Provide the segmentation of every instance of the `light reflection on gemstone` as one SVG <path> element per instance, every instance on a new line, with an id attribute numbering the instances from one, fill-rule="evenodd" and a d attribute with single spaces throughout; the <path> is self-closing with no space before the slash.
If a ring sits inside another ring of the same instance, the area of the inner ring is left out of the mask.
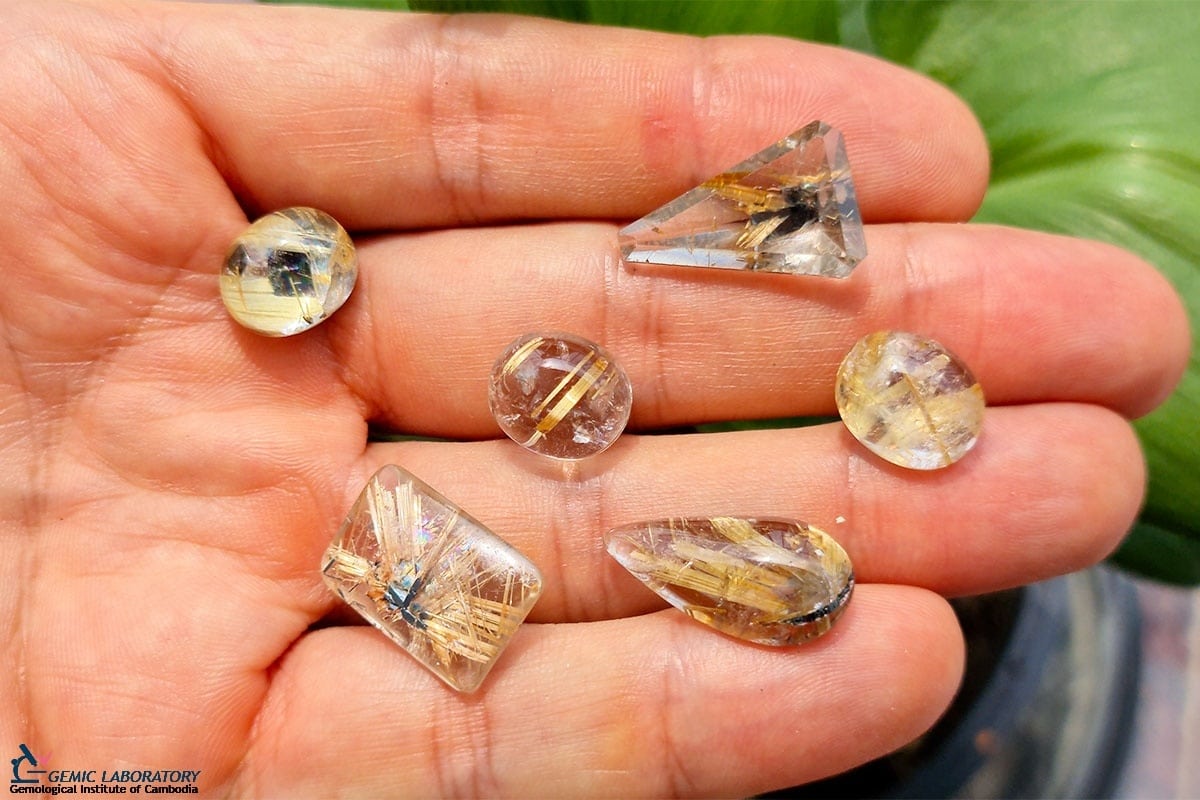
<path id="1" fill-rule="evenodd" d="M 982 425 L 985 403 L 982 388 L 965 364 L 936 341 L 913 333 L 882 331 L 863 337 L 846 355 L 837 373 L 835 393 L 838 410 L 847 428 L 863 445 L 889 462 L 912 469 L 929 470 L 946 467 L 962 458 L 976 444 Z"/>
<path id="2" fill-rule="evenodd" d="M 605 535 L 608 552 L 640 581 L 694 619 L 733 636 L 769 646 L 795 645 L 828 632 L 850 599 L 854 583 L 852 567 L 845 550 L 828 534 L 796 520 L 761 518 L 712 517 L 663 519 L 615 528 Z"/>
<path id="3" fill-rule="evenodd" d="M 625 262 L 788 273 L 844 278 L 867 255 L 863 229 L 841 132 L 818 120 L 620 230 L 620 245 Z"/>

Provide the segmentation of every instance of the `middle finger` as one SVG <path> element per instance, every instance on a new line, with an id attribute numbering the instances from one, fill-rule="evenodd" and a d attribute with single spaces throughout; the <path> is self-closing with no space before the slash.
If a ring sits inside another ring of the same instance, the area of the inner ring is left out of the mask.
<path id="1" fill-rule="evenodd" d="M 601 342 L 628 371 L 634 387 L 633 429 L 648 429 L 718 420 L 833 413 L 833 377 L 841 357 L 860 336 L 878 329 L 908 329 L 941 340 L 971 366 L 991 403 L 1070 401 L 1102 404 L 1131 417 L 1154 407 L 1171 387 L 1186 359 L 1189 338 L 1179 302 L 1164 278 L 1138 258 L 1106 245 L 1014 229 L 933 224 L 869 226 L 870 256 L 847 281 L 694 269 L 626 269 L 620 262 L 612 224 L 563 223 L 382 237 L 362 244 L 359 294 L 327 325 L 348 383 L 370 406 L 376 422 L 407 433 L 473 439 L 499 434 L 487 406 L 487 380 L 495 359 L 509 342 L 525 332 L 564 330 Z"/>

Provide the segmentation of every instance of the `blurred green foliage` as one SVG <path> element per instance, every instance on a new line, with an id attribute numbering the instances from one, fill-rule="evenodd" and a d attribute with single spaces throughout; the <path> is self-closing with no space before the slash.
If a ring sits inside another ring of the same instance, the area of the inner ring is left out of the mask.
<path id="1" fill-rule="evenodd" d="M 1093 0 L 1089 2 L 994 2 L 970 0 L 645 0 L 638 2 L 604 0 L 324 0 L 328 4 L 444 11 L 501 11 L 704 35 L 720 33 L 767 33 L 846 45 L 906 65 L 949 85 L 973 107 L 986 129 L 993 156 L 993 181 L 977 219 L 1106 240 L 1141 254 L 1164 272 L 1185 298 L 1193 325 L 1193 357 L 1182 386 L 1160 410 L 1136 423 L 1151 468 L 1147 503 L 1139 522 L 1113 560 L 1142 574 L 1177 583 L 1200 584 L 1200 271 L 1200 60 L 1194 53 L 1200 34 L 1200 3 Z"/>

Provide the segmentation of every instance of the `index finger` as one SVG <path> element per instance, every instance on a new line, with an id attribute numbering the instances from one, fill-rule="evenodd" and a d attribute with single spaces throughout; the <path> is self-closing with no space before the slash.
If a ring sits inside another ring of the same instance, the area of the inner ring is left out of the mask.
<path id="1" fill-rule="evenodd" d="M 696 38 L 501 16 L 431 16 L 300 8 L 177 6 L 152 5 L 139 12 L 158 21 L 154 54 L 210 139 L 227 180 L 245 205 L 265 209 L 295 204 L 317 205 L 357 228 L 431 227 L 520 218 L 634 218 L 818 117 L 844 131 L 865 220 L 964 220 L 974 212 L 987 185 L 986 142 L 970 110 L 946 89 L 923 77 L 862 54 L 798 41 L 760 37 Z"/>

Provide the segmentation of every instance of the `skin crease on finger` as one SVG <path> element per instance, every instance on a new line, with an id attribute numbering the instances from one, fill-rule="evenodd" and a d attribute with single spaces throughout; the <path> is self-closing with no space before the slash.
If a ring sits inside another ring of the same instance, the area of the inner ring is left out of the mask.
<path id="1" fill-rule="evenodd" d="M 561 595 L 559 624 L 530 625 L 478 696 L 456 697 L 369 628 L 308 628 L 331 602 L 315 568 L 366 462 L 366 420 L 384 401 L 344 382 L 339 319 L 296 341 L 261 340 L 226 320 L 212 277 L 249 210 L 303 202 L 322 206 L 356 230 L 540 217 L 633 217 L 820 113 L 841 124 L 854 150 L 865 214 L 873 221 L 962 220 L 974 210 L 987 180 L 983 139 L 967 108 L 933 83 L 863 56 L 781 40 L 696 40 L 507 18 L 436 19 L 310 9 L 230 8 L 124 2 L 11 2 L 1 31 L 0 176 L 10 212 L 1 217 L 0 441 L 15 484 L 4 489 L 3 538 L 10 547 L 0 600 L 0 632 L 9 680 L 0 683 L 0 739 L 29 743 L 66 766 L 203 769 L 206 791 L 240 793 L 367 784 L 402 794 L 530 792 L 549 774 L 563 791 L 604 793 L 607 779 L 653 794 L 744 794 L 826 774 L 900 745 L 932 722 L 948 700 L 961 670 L 961 641 L 945 602 L 925 588 L 865 584 L 833 635 L 806 648 L 765 653 L 665 613 L 573 625 L 562 619 L 606 615 Z M 1088 477 L 1072 449 L 1060 484 L 1069 504 L 1036 496 L 1034 541 L 1055 546 L 1053 559 L 1022 563 L 1016 546 L 978 535 L 987 518 L 1010 510 L 1003 496 L 977 511 L 959 552 L 1003 562 L 1013 582 L 1098 558 L 1134 500 L 1116 492 L 1092 513 L 1069 481 Z M 936 589 L 964 590 L 977 583 L 932 533 L 920 558 L 887 533 L 889 498 L 904 497 L 908 478 L 863 462 L 852 475 L 865 492 L 862 567 L 873 575 L 930 584 L 936 568 L 956 577 Z M 1125 424 L 1104 408 L 1013 408 L 1035 425 L 1009 448 L 980 449 L 975 466 L 1037 468 L 1055 425 L 1103 439 L 1120 475 L 1137 475 Z M 518 469 L 464 476 L 467 459 L 441 477 L 467 495 L 494 476 L 489 503 L 515 527 L 522 509 L 544 526 L 547 512 L 496 500 Z M 770 433 L 712 440 L 743 474 L 773 477 Z M 1150 313 L 1147 282 L 1112 283 L 1131 328 L 1173 318 L 1171 309 Z M 824 430 L 805 442 L 848 475 L 847 445 Z M 415 461 L 436 466 L 479 444 L 409 447 Z M 1144 355 L 1142 342 L 1108 353 L 1111 362 L 1151 360 L 1167 376 L 1175 353 Z M 650 449 L 620 480 L 670 468 L 675 459 Z M 382 366 L 419 388 L 424 378 L 399 357 Z M 730 485 L 712 474 L 694 487 L 731 499 Z M 837 509 L 836 487 L 822 487 L 823 508 Z M 490 435 L 471 420 L 457 436 Z M 611 253 L 612 224 L 589 223 L 603 233 Z M 757 494 L 745 501 L 781 503 L 781 495 Z M 1055 542 L 1055 520 L 1075 527 Z M 742 287 L 770 306 L 770 292 Z M 981 246 L 964 236 L 956 253 Z M 661 408 L 683 400 L 665 391 Z"/>

